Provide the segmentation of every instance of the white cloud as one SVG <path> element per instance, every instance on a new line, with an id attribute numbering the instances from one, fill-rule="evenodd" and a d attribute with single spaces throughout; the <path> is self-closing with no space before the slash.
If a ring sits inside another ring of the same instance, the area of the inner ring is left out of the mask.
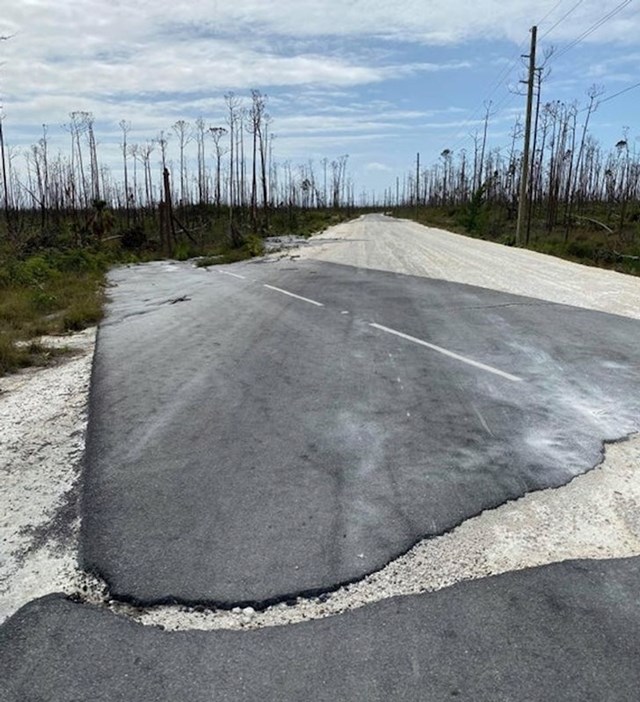
<path id="1" fill-rule="evenodd" d="M 142 142 L 169 128 L 174 120 L 202 114 L 214 122 L 224 119 L 223 92 L 233 90 L 242 93 L 255 86 L 274 95 L 269 107 L 277 114 L 275 130 L 287 137 L 277 141 L 288 152 L 321 149 L 329 155 L 363 144 L 416 130 L 416 140 L 429 129 L 443 139 L 442 131 L 471 131 L 477 122 L 464 118 L 468 108 L 434 109 L 425 97 L 421 102 L 413 94 L 404 101 L 388 87 L 403 81 L 438 91 L 443 82 L 505 62 L 492 47 L 486 55 L 471 56 L 460 47 L 471 41 L 496 41 L 507 39 L 516 44 L 526 43 L 529 27 L 555 7 L 540 29 L 542 36 L 572 5 L 554 0 L 405 0 L 401 3 L 377 0 L 150 0 L 3 0 L 0 22 L 0 35 L 14 35 L 10 41 L 0 42 L 0 99 L 4 102 L 8 122 L 20 127 L 19 139 L 27 139 L 27 127 L 32 124 L 35 142 L 41 124 L 62 125 L 71 110 L 90 110 L 107 128 L 98 136 L 106 141 L 117 138 L 117 121 L 129 119 Z M 640 14 L 633 4 L 584 41 L 612 49 L 636 42 L 640 32 Z M 638 53 L 626 51 L 627 61 L 602 58 L 569 78 L 581 96 L 592 80 L 620 81 L 638 71 Z M 563 47 L 615 6 L 618 0 L 583 3 L 544 40 Z M 464 106 L 467 95 L 455 100 Z"/>
<path id="2" fill-rule="evenodd" d="M 377 162 L 370 162 L 365 165 L 365 169 L 371 171 L 385 172 L 387 173 L 393 171 L 393 169 L 387 165 L 383 163 Z"/>

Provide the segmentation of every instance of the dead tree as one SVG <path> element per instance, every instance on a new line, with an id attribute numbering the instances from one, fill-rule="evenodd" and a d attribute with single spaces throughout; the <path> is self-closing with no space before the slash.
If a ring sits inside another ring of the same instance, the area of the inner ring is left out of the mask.
<path id="1" fill-rule="evenodd" d="M 122 131 L 122 142 L 121 147 L 123 159 L 124 192 L 126 218 L 127 226 L 130 224 L 129 193 L 128 172 L 128 164 L 127 159 L 128 151 L 127 138 L 128 134 L 131 129 L 131 123 L 123 119 L 118 123 Z"/>
<path id="2" fill-rule="evenodd" d="M 178 138 L 179 142 L 180 168 L 180 197 L 179 201 L 182 206 L 186 203 L 185 196 L 187 189 L 187 176 L 185 154 L 186 145 L 191 141 L 193 135 L 189 124 L 184 120 L 179 120 L 171 126 Z"/>
<path id="3" fill-rule="evenodd" d="M 207 203 L 209 198 L 207 186 L 205 152 L 205 140 L 206 128 L 204 118 L 198 117 L 195 121 L 195 137 L 197 148 L 197 171 L 198 201 L 200 205 Z"/>
<path id="4" fill-rule="evenodd" d="M 227 130 L 223 127 L 210 127 L 209 132 L 214 142 L 215 156 L 216 160 L 215 171 L 216 175 L 215 186 L 215 202 L 217 210 L 219 211 L 221 206 L 221 186 L 222 182 L 221 173 L 221 163 L 224 150 L 221 144 L 221 140 L 224 135 L 227 134 Z"/>

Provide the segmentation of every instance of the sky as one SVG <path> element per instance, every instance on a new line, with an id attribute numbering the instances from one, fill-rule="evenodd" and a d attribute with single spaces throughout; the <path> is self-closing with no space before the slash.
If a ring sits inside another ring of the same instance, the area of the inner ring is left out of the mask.
<path id="1" fill-rule="evenodd" d="M 640 86 L 632 87 L 640 81 L 640 0 L 406 0 L 395 3 L 385 0 L 136 0 L 3 0 L 0 20 L 0 84 L 4 133 L 18 160 L 41 136 L 46 123 L 51 146 L 66 150 L 69 136 L 63 127 L 72 111 L 89 111 L 94 115 L 100 161 L 119 169 L 120 120 L 131 122 L 130 143 L 145 144 L 180 119 L 192 122 L 201 116 L 209 126 L 225 126 L 225 92 L 248 97 L 252 88 L 266 95 L 277 161 L 304 164 L 348 155 L 348 170 L 357 192 L 381 192 L 413 168 L 418 151 L 424 166 L 435 163 L 444 149 L 469 150 L 489 108 L 488 145 L 507 147 L 516 116 L 524 112 L 523 80 L 532 24 L 539 27 L 538 55 L 545 68 L 542 99 L 587 104 L 587 91 L 594 83 L 602 90 L 601 103 L 591 122 L 592 132 L 606 146 L 615 144 L 628 129 L 629 140 L 640 150 Z"/>

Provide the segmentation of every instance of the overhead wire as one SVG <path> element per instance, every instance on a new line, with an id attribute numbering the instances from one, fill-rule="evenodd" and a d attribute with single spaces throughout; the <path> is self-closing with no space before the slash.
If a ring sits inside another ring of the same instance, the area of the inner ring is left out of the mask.
<path id="1" fill-rule="evenodd" d="M 545 38 L 557 27 L 571 15 L 585 0 L 578 0 L 578 2 L 571 8 L 538 39 L 541 40 Z M 542 24 L 543 19 L 539 24 Z"/>
<path id="2" fill-rule="evenodd" d="M 560 51 L 553 55 L 553 60 L 556 60 L 565 54 L 580 43 L 598 29 L 628 6 L 634 0 L 623 0 L 619 4 L 610 11 L 604 15 L 581 34 L 560 50 Z"/>
<path id="3" fill-rule="evenodd" d="M 464 121 L 460 127 L 462 129 L 472 124 L 476 116 L 480 112 L 481 108 L 490 109 L 492 103 L 491 99 L 500 87 L 504 84 L 511 74 L 514 68 L 521 58 L 521 51 L 525 48 L 526 44 L 524 41 L 519 47 L 518 52 L 514 59 L 502 69 L 488 93 L 484 98 L 481 104 L 478 104 L 475 108 Z M 458 146 L 469 138 L 469 134 L 459 138 L 452 146 L 451 150 L 455 150 Z M 493 111 L 497 111 L 500 107 L 496 107 Z M 507 93 L 507 98 L 510 96 Z"/>
<path id="4" fill-rule="evenodd" d="M 564 0 L 560 0 L 539 20 L 538 25 L 539 25 L 543 24 L 549 16 L 553 14 L 558 7 L 564 2 Z"/>
<path id="5" fill-rule="evenodd" d="M 500 72 L 486 96 L 460 125 L 460 131 L 475 122 L 482 107 L 489 111 L 492 104 L 491 99 L 502 85 L 506 82 L 519 61 L 526 42 L 524 42 L 519 46 L 518 53 L 513 60 L 507 63 Z M 583 41 L 627 7 L 634 0 L 622 0 L 613 9 L 606 13 L 562 49 L 551 56 L 549 60 L 555 60 L 562 56 Z M 550 27 L 544 33 L 539 39 L 543 39 L 564 22 L 583 4 L 584 0 L 578 0 Z M 508 92 L 493 109 L 493 117 L 511 104 L 518 95 L 513 92 Z M 560 0 L 537 22 L 539 27 L 562 5 L 564 0 Z M 602 104 L 639 86 L 639 83 L 628 87 L 601 101 L 597 104 Z M 452 146 L 450 150 L 455 150 L 472 136 L 468 134 L 460 136 Z"/>
<path id="6" fill-rule="evenodd" d="M 522 42 L 519 46 L 515 57 L 503 67 L 486 96 L 482 100 L 463 122 L 460 127 L 460 130 L 472 124 L 482 107 L 489 110 L 491 103 L 491 99 L 502 85 L 507 81 L 513 70 L 520 60 L 522 56 L 522 52 L 526 47 L 526 42 Z M 558 20 L 552 26 L 543 36 L 546 36 L 576 10 L 585 0 L 579 0 Z M 498 113 L 507 101 L 510 103 L 515 99 L 515 94 L 509 91 L 494 108 L 494 115 Z M 559 0 L 538 22 L 538 26 L 542 25 L 559 7 L 563 4 L 564 0 Z M 455 150 L 459 146 L 470 138 L 470 135 L 463 135 L 452 145 L 451 150 Z"/>
<path id="7" fill-rule="evenodd" d="M 597 104 L 598 106 L 614 99 L 621 95 L 639 87 L 640 87 L 640 82 L 638 82 L 621 90 L 601 100 L 598 100 Z"/>

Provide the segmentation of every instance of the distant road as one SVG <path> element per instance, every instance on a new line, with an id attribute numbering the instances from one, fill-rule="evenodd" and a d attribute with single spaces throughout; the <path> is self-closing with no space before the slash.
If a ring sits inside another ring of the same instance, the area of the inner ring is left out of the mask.
<path id="1" fill-rule="evenodd" d="M 473 515 L 534 490 L 563 484 L 600 462 L 603 440 L 616 440 L 640 428 L 638 321 L 449 282 L 329 263 L 286 259 L 199 270 L 188 264 L 159 264 L 121 269 L 113 274 L 112 302 L 99 336 L 94 372 L 83 507 L 83 565 L 107 579 L 112 596 L 141 603 L 173 602 L 262 605 L 305 593 L 322 592 L 379 569 L 422 538 L 443 533 Z M 408 225 L 371 217 L 376 236 L 391 237 Z M 425 260 L 444 255 L 422 243 Z M 370 222 L 350 224 L 356 234 Z"/>
<path id="2" fill-rule="evenodd" d="M 440 229 L 425 227 L 406 220 L 398 220 L 380 215 L 367 215 L 357 220 L 334 227 L 311 240 L 311 244 L 298 252 L 301 258 L 447 280 L 584 308 L 602 311 L 640 319 L 640 278 L 577 264 L 554 257 L 455 234 Z"/>

